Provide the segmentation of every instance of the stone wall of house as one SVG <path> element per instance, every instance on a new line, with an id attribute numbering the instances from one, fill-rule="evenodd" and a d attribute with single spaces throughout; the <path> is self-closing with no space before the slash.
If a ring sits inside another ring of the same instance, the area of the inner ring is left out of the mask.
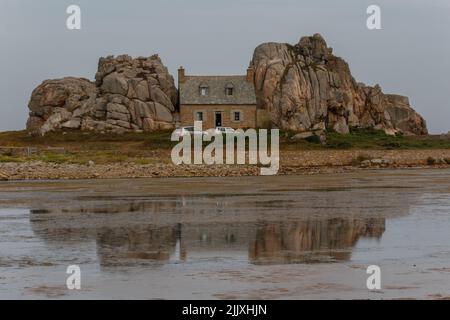
<path id="1" fill-rule="evenodd" d="M 191 126 L 194 124 L 196 112 L 203 112 L 203 128 L 204 130 L 216 127 L 215 122 L 215 113 L 220 111 L 222 114 L 222 127 L 231 127 L 236 129 L 241 128 L 256 128 L 256 105 L 182 105 L 180 108 L 180 121 L 182 126 Z M 241 112 L 241 121 L 234 121 L 233 114 L 236 110 Z"/>

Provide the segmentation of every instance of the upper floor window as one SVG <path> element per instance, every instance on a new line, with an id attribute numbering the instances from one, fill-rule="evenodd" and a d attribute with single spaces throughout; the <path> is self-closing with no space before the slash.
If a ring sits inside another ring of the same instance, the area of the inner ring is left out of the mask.
<path id="1" fill-rule="evenodd" d="M 234 121 L 240 121 L 241 119 L 241 113 L 239 112 L 234 112 Z"/>
<path id="2" fill-rule="evenodd" d="M 200 95 L 203 96 L 207 96 L 209 91 L 209 89 L 207 85 L 203 84 L 201 85 L 200 86 Z"/>
<path id="3" fill-rule="evenodd" d="M 233 84 L 230 83 L 226 85 L 225 91 L 227 96 L 232 96 L 234 93 L 234 88 Z"/>

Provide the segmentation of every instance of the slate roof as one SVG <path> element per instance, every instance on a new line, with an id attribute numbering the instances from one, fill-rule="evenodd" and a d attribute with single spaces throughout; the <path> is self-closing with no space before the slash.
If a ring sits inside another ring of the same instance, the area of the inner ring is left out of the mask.
<path id="1" fill-rule="evenodd" d="M 241 76 L 185 76 L 185 80 L 179 84 L 180 100 L 180 104 L 225 104 L 256 104 L 256 97 L 253 83 L 248 81 L 245 75 Z M 208 86 L 208 94 L 205 96 L 200 95 L 200 88 L 205 86 Z M 233 95 L 226 95 L 226 88 L 233 86 Z"/>

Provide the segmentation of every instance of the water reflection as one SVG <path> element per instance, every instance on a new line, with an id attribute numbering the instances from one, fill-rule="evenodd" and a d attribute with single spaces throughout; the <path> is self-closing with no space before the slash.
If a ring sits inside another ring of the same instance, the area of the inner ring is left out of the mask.
<path id="1" fill-rule="evenodd" d="M 177 256 L 176 260 L 185 261 L 187 256 L 186 248 L 181 245 L 182 239 L 181 225 L 176 225 L 172 226 L 156 227 L 152 226 L 125 228 L 116 228 L 114 229 L 108 228 L 100 230 L 97 239 L 97 251 L 101 265 L 104 266 L 150 262 L 167 262 L 174 259 L 172 258 Z"/>
<path id="2" fill-rule="evenodd" d="M 277 264 L 308 263 L 341 260 L 346 260 L 350 258 L 352 248 L 357 242 L 360 237 L 381 237 L 385 229 L 385 218 L 375 219 L 348 219 L 338 218 L 336 219 L 299 221 L 295 222 L 265 222 L 260 225 L 231 223 L 223 225 L 208 226 L 179 224 L 161 227 L 153 226 L 126 228 L 108 229 L 101 230 L 97 238 L 98 252 L 102 266 L 108 266 L 120 264 L 142 263 L 150 261 L 156 262 L 185 261 L 189 258 L 209 257 L 214 258 L 227 256 L 227 251 L 231 251 L 244 253 L 248 251 L 248 259 L 250 263 L 259 264 Z"/>
<path id="3" fill-rule="evenodd" d="M 350 260 L 351 250 L 356 244 L 360 237 L 371 237 L 380 238 L 385 230 L 385 218 L 355 219 L 333 218 L 325 220 L 314 220 L 286 223 L 266 223 L 262 226 L 257 228 L 254 239 L 250 247 L 249 254 L 250 261 L 257 264 L 269 264 L 273 263 L 284 264 L 306 262 L 319 262 L 337 260 Z"/>
<path id="4" fill-rule="evenodd" d="M 249 208 L 257 208 L 261 203 L 245 201 L 246 210 L 240 202 L 234 203 L 227 200 L 210 197 L 173 197 L 161 199 L 121 199 L 117 201 L 101 200 L 78 202 L 62 208 L 36 207 L 30 210 L 30 218 L 32 230 L 49 244 L 56 243 L 60 245 L 95 241 L 99 262 L 102 267 L 109 267 L 122 265 L 157 264 L 203 261 L 210 259 L 244 259 L 253 264 L 284 264 L 340 261 L 350 259 L 352 249 L 361 237 L 381 238 L 385 230 L 385 218 L 378 215 L 368 217 L 364 215 L 360 216 L 350 212 L 345 215 L 319 216 L 303 213 L 300 209 L 296 209 L 292 199 L 285 201 L 277 199 L 277 206 L 264 213 Z M 231 215 L 238 215 L 240 219 L 232 219 Z"/>

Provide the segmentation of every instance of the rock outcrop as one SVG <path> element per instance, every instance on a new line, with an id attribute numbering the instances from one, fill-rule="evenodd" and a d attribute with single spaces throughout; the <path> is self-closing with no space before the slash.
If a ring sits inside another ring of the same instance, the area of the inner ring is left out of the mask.
<path id="1" fill-rule="evenodd" d="M 266 43 L 259 46 L 255 49 L 252 64 L 255 71 L 255 85 L 258 107 L 267 110 L 273 124 L 281 129 L 299 132 L 322 130 L 333 130 L 340 133 L 348 133 L 351 127 L 382 129 L 391 134 L 398 132 L 418 135 L 427 134 L 426 124 L 423 118 L 411 108 L 407 97 L 384 94 L 379 85 L 372 87 L 356 82 L 352 76 L 348 64 L 341 58 L 334 55 L 320 34 L 316 34 L 311 37 L 304 37 L 294 46 L 281 43 Z"/>
<path id="2" fill-rule="evenodd" d="M 174 80 L 157 55 L 146 58 L 141 57 L 133 60 L 128 54 L 123 56 L 100 58 L 95 83 L 83 78 L 74 78 L 70 77 L 56 80 L 46 80 L 33 91 L 29 104 L 30 114 L 27 124 L 27 129 L 35 133 L 44 134 L 48 132 L 60 129 L 73 129 L 120 132 L 133 131 L 151 131 L 170 128 L 174 126 L 173 116 L 177 99 L 177 90 L 174 84 Z"/>
<path id="3" fill-rule="evenodd" d="M 281 43 L 268 43 L 258 46 L 255 50 L 252 62 L 258 108 L 266 110 L 273 125 L 279 128 L 296 132 L 321 132 L 315 135 L 320 137 L 325 130 L 333 130 L 340 133 L 348 133 L 352 127 L 382 129 L 389 134 L 401 133 L 418 135 L 427 134 L 426 124 L 423 118 L 412 109 L 407 97 L 383 93 L 379 85 L 372 87 L 356 82 L 352 76 L 348 65 L 343 59 L 335 56 L 319 33 L 311 37 L 304 37 L 294 46 Z M 174 124 L 174 115 L 177 102 L 177 90 L 172 77 L 157 55 L 133 59 L 128 55 L 100 58 L 94 82 L 81 78 L 70 77 L 56 80 L 46 80 L 33 91 L 29 104 L 30 114 L 26 127 L 32 132 L 41 134 L 60 129 L 72 129 L 119 132 L 134 131 L 150 131 L 173 128 Z"/>

